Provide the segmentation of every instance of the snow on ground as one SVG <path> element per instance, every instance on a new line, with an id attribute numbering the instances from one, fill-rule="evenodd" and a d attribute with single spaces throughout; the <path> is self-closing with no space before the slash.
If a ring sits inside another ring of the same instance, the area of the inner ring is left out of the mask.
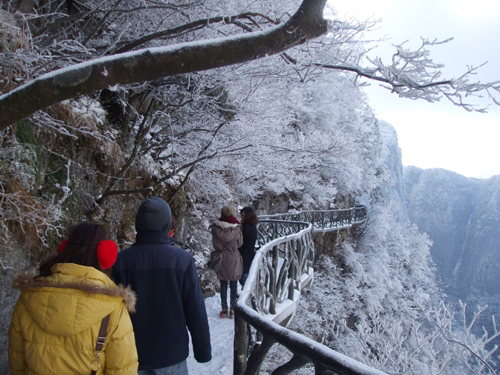
<path id="1" fill-rule="evenodd" d="M 213 297 L 205 298 L 205 303 L 210 331 L 212 350 L 212 360 L 207 363 L 199 363 L 194 359 L 191 342 L 189 347 L 190 353 L 187 359 L 188 369 L 190 375 L 216 374 L 233 375 L 233 353 L 234 331 L 234 319 L 220 319 L 221 304 L 220 293 L 216 293 Z M 280 317 L 283 312 L 286 315 L 290 314 L 289 309 L 295 309 L 294 302 L 288 300 L 276 306 L 276 314 L 272 315 L 266 315 L 268 319 L 281 321 Z M 313 273 L 313 269 L 309 267 L 309 273 L 302 274 L 301 281 L 302 286 L 309 284 L 311 281 Z M 296 304 L 300 299 L 300 291 L 295 291 L 296 294 L 294 298 Z M 238 294 L 242 293 L 240 284 L 238 282 Z"/>
<path id="2" fill-rule="evenodd" d="M 234 320 L 226 318 L 222 319 L 219 316 L 221 308 L 220 303 L 220 293 L 205 299 L 205 302 L 210 330 L 212 349 L 212 360 L 207 363 L 198 363 L 194 358 L 192 351 L 192 347 L 190 344 L 190 354 L 187 360 L 188 368 L 190 375 L 216 374 L 233 375 L 233 352 L 234 330 Z"/>

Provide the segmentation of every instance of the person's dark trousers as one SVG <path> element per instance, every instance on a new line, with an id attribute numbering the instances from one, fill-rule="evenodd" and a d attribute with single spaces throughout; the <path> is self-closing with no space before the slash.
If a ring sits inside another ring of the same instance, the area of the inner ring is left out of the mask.
<path id="1" fill-rule="evenodd" d="M 221 288 L 221 303 L 222 309 L 227 309 L 227 297 L 228 281 L 224 280 L 220 280 Z M 229 281 L 230 291 L 230 305 L 233 309 L 235 307 L 237 298 L 237 281 Z"/>
<path id="2" fill-rule="evenodd" d="M 246 281 L 249 275 L 248 273 L 243 273 L 239 281 L 242 287 L 244 287 Z"/>

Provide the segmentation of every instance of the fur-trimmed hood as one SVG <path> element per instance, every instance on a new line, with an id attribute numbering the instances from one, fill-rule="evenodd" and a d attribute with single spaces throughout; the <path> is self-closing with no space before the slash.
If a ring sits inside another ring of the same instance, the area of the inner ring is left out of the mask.
<path id="1" fill-rule="evenodd" d="M 212 234 L 216 236 L 220 241 L 225 242 L 230 242 L 235 240 L 239 236 L 241 236 L 241 224 L 236 224 L 230 223 L 223 221 L 218 220 L 211 224 L 209 228 L 211 228 Z"/>
<path id="2" fill-rule="evenodd" d="M 80 332 L 95 324 L 120 306 L 124 302 L 129 312 L 135 312 L 135 293 L 128 287 L 116 286 L 111 279 L 101 272 L 92 267 L 88 267 L 67 263 L 54 266 L 52 276 L 36 279 L 26 274 L 19 274 L 15 276 L 12 283 L 13 287 L 22 291 L 21 298 L 28 313 L 39 326 L 46 332 L 62 336 L 69 336 Z"/>
<path id="3" fill-rule="evenodd" d="M 124 288 L 121 284 L 117 286 L 110 286 L 100 287 L 100 286 L 87 283 L 81 283 L 73 282 L 75 283 L 58 284 L 46 279 L 40 279 L 36 280 L 31 275 L 20 273 L 14 276 L 12 283 L 12 287 L 21 291 L 45 287 L 62 288 L 66 288 L 80 290 L 89 294 L 100 294 L 115 297 L 122 297 L 129 313 L 135 313 L 136 295 L 135 293 L 130 286 Z"/>
<path id="4" fill-rule="evenodd" d="M 214 222 L 209 226 L 209 229 L 213 227 L 214 226 L 220 227 L 223 230 L 232 231 L 239 230 L 240 227 L 241 229 L 241 224 L 234 223 L 230 223 L 225 221 L 219 220 L 218 220 Z"/>

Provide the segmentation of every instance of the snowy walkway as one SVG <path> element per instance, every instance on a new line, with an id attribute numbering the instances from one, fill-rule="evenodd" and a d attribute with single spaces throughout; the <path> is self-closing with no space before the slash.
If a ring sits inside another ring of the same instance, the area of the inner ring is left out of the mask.
<path id="1" fill-rule="evenodd" d="M 205 298 L 205 302 L 210 330 L 212 350 L 212 360 L 207 363 L 198 363 L 194 358 L 192 351 L 192 346 L 190 341 L 190 354 L 187 360 L 189 375 L 201 375 L 208 374 L 213 375 L 218 374 L 229 375 L 233 375 L 233 353 L 234 331 L 234 319 L 220 319 L 220 294 L 216 293 L 213 297 Z M 291 314 L 291 311 L 295 310 L 294 302 L 287 299 L 285 302 L 277 305 L 276 310 L 277 314 L 273 315 L 267 315 L 267 318 L 276 321 L 280 321 Z M 301 278 L 301 289 L 306 285 L 310 283 L 313 277 L 313 269 L 309 267 L 309 273 L 303 274 Z M 300 299 L 300 292 L 295 289 L 295 294 L 294 301 L 298 302 Z M 241 293 L 241 287 L 238 283 L 238 293 Z"/>
<path id="2" fill-rule="evenodd" d="M 219 315 L 220 311 L 220 294 L 205 299 L 211 338 L 212 350 L 212 360 L 207 363 L 197 363 L 193 356 L 191 343 L 190 346 L 190 354 L 187 360 L 189 375 L 201 375 L 208 374 L 213 375 L 218 374 L 229 375 L 233 375 L 233 351 L 234 329 L 234 319 L 220 319 Z"/>

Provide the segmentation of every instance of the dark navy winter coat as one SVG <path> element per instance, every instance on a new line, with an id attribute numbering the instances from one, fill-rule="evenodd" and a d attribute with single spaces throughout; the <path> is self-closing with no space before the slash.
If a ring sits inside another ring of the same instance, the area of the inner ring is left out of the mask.
<path id="1" fill-rule="evenodd" d="M 151 198 L 144 202 L 139 209 L 136 218 L 137 239 L 134 245 L 120 252 L 113 268 L 112 276 L 117 284 L 130 285 L 137 295 L 136 313 L 131 315 L 139 359 L 139 370 L 167 367 L 184 361 L 189 355 L 189 338 L 186 326 L 191 334 L 194 356 L 198 362 L 207 362 L 211 360 L 211 349 L 209 329 L 205 306 L 194 261 L 190 253 L 177 247 L 170 245 L 169 231 L 171 222 L 170 206 L 161 198 Z"/>
<path id="2" fill-rule="evenodd" d="M 255 255 L 255 245 L 257 238 L 257 229 L 256 225 L 251 224 L 243 222 L 242 224 L 243 244 L 239 249 L 243 259 L 243 273 L 248 274 L 250 267 Z"/>

